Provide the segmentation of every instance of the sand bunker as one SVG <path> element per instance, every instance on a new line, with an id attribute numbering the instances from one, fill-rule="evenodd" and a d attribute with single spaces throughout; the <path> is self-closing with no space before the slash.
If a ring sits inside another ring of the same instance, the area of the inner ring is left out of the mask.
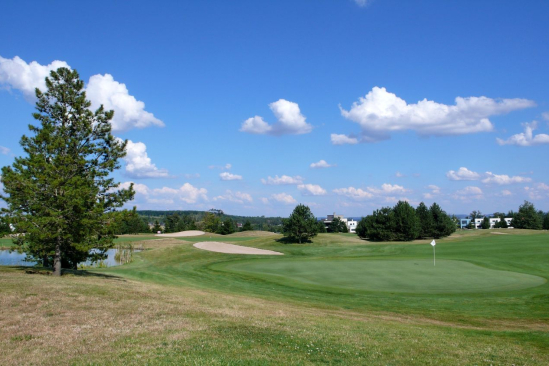
<path id="1" fill-rule="evenodd" d="M 181 237 L 198 236 L 206 234 L 204 233 L 206 232 L 195 230 L 187 230 L 189 231 L 185 231 L 174 233 L 161 234 L 157 234 L 154 236 L 161 237 Z"/>
<path id="2" fill-rule="evenodd" d="M 237 254 L 265 255 L 283 255 L 283 253 L 278 252 L 274 251 L 242 246 L 229 244 L 218 242 L 201 242 L 193 244 L 193 246 L 200 249 L 216 252 L 222 253 Z"/>

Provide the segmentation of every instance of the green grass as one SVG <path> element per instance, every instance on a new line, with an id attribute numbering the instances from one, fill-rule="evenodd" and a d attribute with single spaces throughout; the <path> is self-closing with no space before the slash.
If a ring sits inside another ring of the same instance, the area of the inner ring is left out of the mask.
<path id="1" fill-rule="evenodd" d="M 546 282 L 544 278 L 515 272 L 492 270 L 463 261 L 441 260 L 436 267 L 431 260 L 419 259 L 408 260 L 330 259 L 306 260 L 277 259 L 275 260 L 256 260 L 231 263 L 212 268 L 238 273 L 251 275 L 258 278 L 289 285 L 293 284 L 297 287 L 350 293 L 372 292 L 428 294 L 461 293 L 482 293 L 518 290 L 541 285 Z"/>
<path id="2" fill-rule="evenodd" d="M 547 232 L 518 230 L 470 230 L 437 241 L 435 267 L 432 261 L 433 252 L 428 240 L 405 243 L 371 243 L 346 234 L 321 234 L 308 244 L 282 244 L 279 236 L 205 236 L 146 242 L 148 246 L 158 247 L 137 254 L 134 262 L 128 265 L 84 272 L 61 279 L 22 273 L 23 269 L 0 269 L 1 298 L 0 307 L 11 309 L 0 316 L 0 344 L 8 364 L 53 362 L 36 360 L 45 354 L 55 354 L 60 364 L 109 364 L 146 363 L 150 364 L 275 365 L 279 364 L 466 365 L 516 364 L 549 365 L 549 236 Z M 232 242 L 242 245 L 284 252 L 284 256 L 250 256 L 215 253 L 193 248 L 192 243 L 205 240 Z M 98 344 L 93 350 L 85 351 L 93 344 Z M 135 240 L 128 236 L 117 240 Z M 159 238 L 142 236 L 141 240 Z"/>

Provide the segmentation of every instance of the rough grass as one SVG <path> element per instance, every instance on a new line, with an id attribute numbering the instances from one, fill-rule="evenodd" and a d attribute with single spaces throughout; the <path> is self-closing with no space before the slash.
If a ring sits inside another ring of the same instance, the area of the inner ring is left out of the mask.
<path id="1" fill-rule="evenodd" d="M 97 364 L 280 365 L 332 364 L 405 365 L 544 365 L 549 364 L 549 288 L 547 284 L 517 291 L 503 291 L 487 294 L 405 294 L 370 291 L 360 294 L 334 292 L 329 288 L 308 288 L 220 270 L 215 268 L 244 260 L 243 256 L 204 252 L 192 247 L 193 242 L 170 238 L 142 240 L 146 250 L 137 255 L 135 262 L 129 265 L 90 272 L 79 271 L 57 279 L 26 268 L 0 267 L 0 365 L 36 364 Z M 514 231 L 508 235 L 492 235 L 480 232 L 466 232 L 437 242 L 437 259 L 464 261 L 489 270 L 516 272 L 549 279 L 547 233 Z M 344 258 L 359 260 L 407 260 L 433 256 L 430 245 L 369 243 L 348 235 L 325 234 L 306 245 L 286 245 L 276 241 L 280 236 L 252 237 L 238 244 L 280 251 L 295 259 L 327 261 Z"/>

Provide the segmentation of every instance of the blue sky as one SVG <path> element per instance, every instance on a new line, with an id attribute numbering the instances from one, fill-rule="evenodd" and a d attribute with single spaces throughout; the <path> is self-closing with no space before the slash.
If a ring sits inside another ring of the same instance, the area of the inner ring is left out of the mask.
<path id="1" fill-rule="evenodd" d="M 309 205 L 317 217 L 335 212 L 348 216 L 362 216 L 402 199 L 414 204 L 438 202 L 448 213 L 486 212 L 516 210 L 525 199 L 534 203 L 538 209 L 549 210 L 549 172 L 545 163 L 549 150 L 549 3 L 545 1 L 430 1 L 363 0 L 255 1 L 108 2 L 18 1 L 7 0 L 0 15 L 0 140 L 0 166 L 9 165 L 22 151 L 18 142 L 32 120 L 34 87 L 42 87 L 48 71 L 64 65 L 78 70 L 86 85 L 87 96 L 95 106 L 102 104 L 116 111 L 112 129 L 117 137 L 129 140 L 128 154 L 117 177 L 124 186 L 134 181 L 137 193 L 133 204 L 140 209 L 222 209 L 229 214 L 287 216 L 299 202 Z"/>

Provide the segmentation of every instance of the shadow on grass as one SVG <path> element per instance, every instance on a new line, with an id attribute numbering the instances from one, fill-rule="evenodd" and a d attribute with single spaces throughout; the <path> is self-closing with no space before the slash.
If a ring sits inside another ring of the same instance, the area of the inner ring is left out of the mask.
<path id="1" fill-rule="evenodd" d="M 108 274 L 99 273 L 91 272 L 86 270 L 82 270 L 62 269 L 62 276 L 67 276 L 92 277 L 108 279 L 121 281 L 125 282 L 126 280 L 121 277 Z M 45 267 L 37 267 L 15 266 L 11 267 L 16 270 L 23 271 L 27 274 L 34 274 L 50 276 L 52 275 L 52 269 Z"/>
<path id="2" fill-rule="evenodd" d="M 312 240 L 304 240 L 300 243 L 297 240 L 289 238 L 290 237 L 284 237 L 280 238 L 275 240 L 275 241 L 282 244 L 304 244 L 312 243 Z"/>

